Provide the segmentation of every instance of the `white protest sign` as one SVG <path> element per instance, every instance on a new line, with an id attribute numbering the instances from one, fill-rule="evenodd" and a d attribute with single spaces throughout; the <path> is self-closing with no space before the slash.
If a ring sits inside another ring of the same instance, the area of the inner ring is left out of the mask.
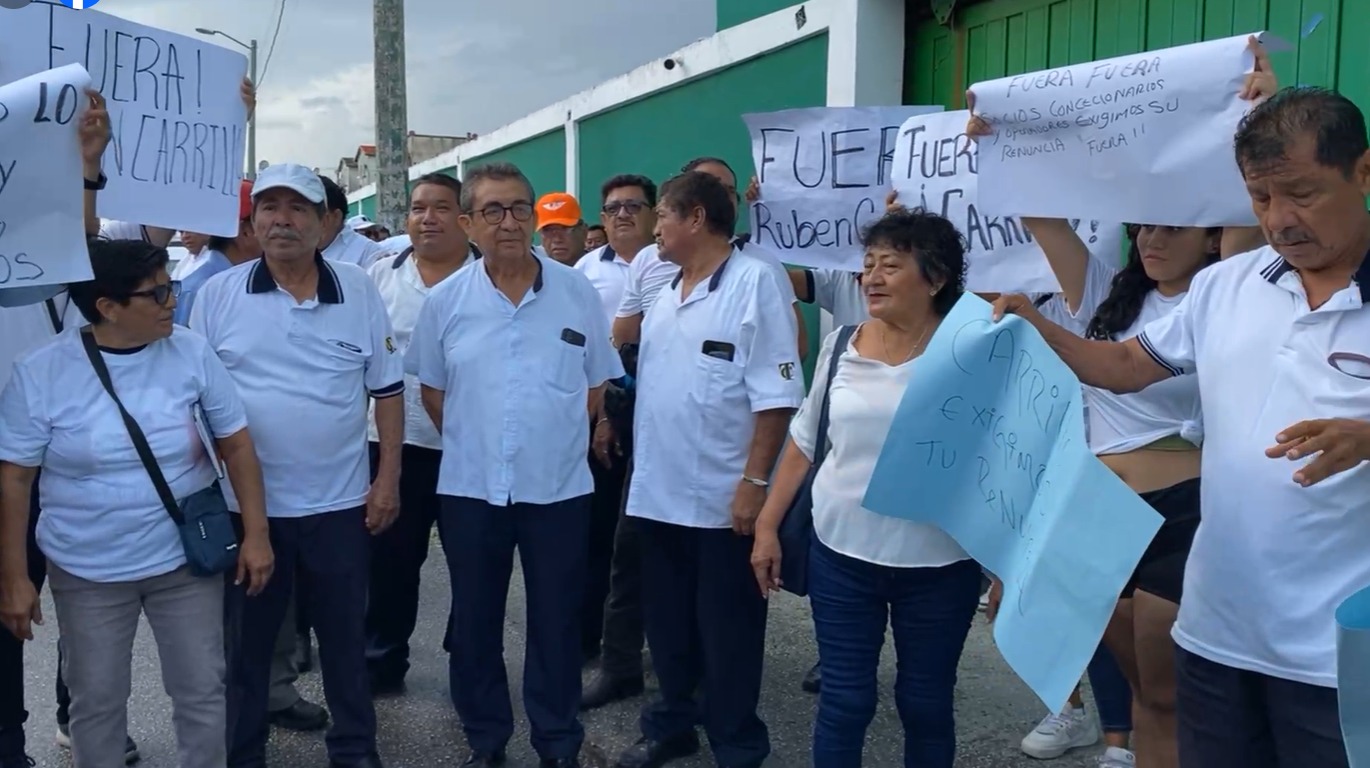
<path id="1" fill-rule="evenodd" d="M 83 176 L 78 133 L 81 116 L 89 102 L 83 91 L 90 86 L 90 76 L 80 65 L 68 65 L 56 70 L 40 73 L 0 87 L 0 291 L 90 280 L 92 273 L 86 244 L 83 209 Z"/>
<path id="2" fill-rule="evenodd" d="M 114 137 L 102 163 L 109 185 L 96 199 L 102 217 L 155 226 L 228 236 L 238 234 L 238 198 L 243 168 L 246 110 L 239 91 L 247 66 L 246 57 L 228 49 L 90 10 L 77 11 L 53 2 L 37 1 L 22 9 L 5 12 L 0 29 L 0 81 L 9 81 L 71 63 L 81 63 L 91 75 L 92 85 L 106 97 Z"/>
<path id="3" fill-rule="evenodd" d="M 861 228 L 884 214 L 895 141 L 900 125 L 911 115 L 941 112 L 941 106 L 898 106 L 888 107 L 810 108 L 743 115 L 752 140 L 753 159 L 762 197 L 750 206 L 752 241 L 774 249 L 783 262 L 810 267 L 860 271 L 862 261 Z"/>
<path id="4" fill-rule="evenodd" d="M 967 291 L 994 293 L 1019 292 L 1032 293 L 1056 293 L 1061 288 L 1042 252 L 1022 223 L 1015 217 L 991 215 L 980 203 L 985 198 L 979 187 L 979 160 L 976 142 L 968 141 L 965 131 L 970 112 L 959 111 L 910 117 L 900 128 L 892 170 L 892 182 L 900 204 L 910 207 L 920 207 L 948 218 L 967 239 Z M 1070 219 L 1091 252 L 1109 264 L 1116 264 L 1122 249 L 1122 224 Z"/>
<path id="5" fill-rule="evenodd" d="M 993 125 L 995 136 L 983 139 L 981 205 L 993 210 L 1025 216 L 1079 216 L 1173 226 L 1252 226 L 1256 221 L 1232 151 L 1234 132 L 1251 105 L 1238 96 L 1245 77 L 1255 66 L 1247 35 L 1228 38 L 999 79 L 974 85 L 975 111 Z"/>

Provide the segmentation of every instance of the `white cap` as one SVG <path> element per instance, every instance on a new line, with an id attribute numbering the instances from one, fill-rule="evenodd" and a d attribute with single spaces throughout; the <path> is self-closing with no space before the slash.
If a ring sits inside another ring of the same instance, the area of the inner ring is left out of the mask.
<path id="1" fill-rule="evenodd" d="M 326 198 L 325 189 L 318 175 L 303 165 L 286 163 L 268 166 L 259 173 L 253 186 L 252 195 L 254 199 L 266 190 L 277 188 L 288 188 L 298 193 L 311 203 L 322 204 Z"/>
<path id="2" fill-rule="evenodd" d="M 364 215 L 357 215 L 346 220 L 346 226 L 355 231 L 361 232 L 379 226 Z"/>

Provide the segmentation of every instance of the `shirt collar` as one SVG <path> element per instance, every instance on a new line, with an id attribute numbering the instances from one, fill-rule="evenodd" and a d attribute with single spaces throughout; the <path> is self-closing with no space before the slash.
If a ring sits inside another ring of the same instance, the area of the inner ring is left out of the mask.
<path id="1" fill-rule="evenodd" d="M 733 246 L 739 250 L 743 250 L 751 240 L 751 233 L 744 233 L 734 237 L 731 242 Z"/>
<path id="2" fill-rule="evenodd" d="M 323 257 L 320 252 L 316 251 L 315 262 L 318 271 L 317 300 L 319 304 L 343 304 L 343 291 L 336 273 Z M 280 286 L 271 274 L 265 255 L 257 260 L 252 269 L 247 282 L 247 293 L 252 294 L 270 293 Z"/>
<path id="3" fill-rule="evenodd" d="M 1272 284 L 1278 284 L 1281 277 L 1294 270 L 1293 266 L 1280 255 L 1276 255 L 1275 259 L 1265 266 L 1261 271 L 1262 277 Z M 1369 252 L 1352 278 L 1358 286 L 1362 304 L 1370 304 L 1370 254 Z"/>
<path id="4" fill-rule="evenodd" d="M 599 260 L 603 262 L 610 262 L 614 261 L 617 255 L 611 245 L 606 244 L 601 250 L 599 257 Z"/>
<path id="5" fill-rule="evenodd" d="M 708 292 L 712 293 L 717 290 L 723 277 L 724 272 L 728 264 L 731 260 L 731 254 L 722 261 L 711 276 L 708 282 Z M 676 274 L 671 284 L 672 289 L 678 288 L 683 279 L 683 269 Z"/>
<path id="6" fill-rule="evenodd" d="M 408 260 L 414 251 L 414 247 L 412 245 L 405 249 L 397 256 L 392 265 L 392 269 L 398 270 Z M 468 243 L 469 250 L 467 260 L 462 264 L 464 266 L 472 261 L 480 259 L 482 255 L 480 251 L 474 243 Z"/>
<path id="7" fill-rule="evenodd" d="M 544 266 L 542 260 L 535 251 L 530 251 L 530 255 L 537 266 L 537 270 L 532 287 L 532 291 L 536 294 L 542 290 L 544 283 Z M 481 258 L 481 254 L 474 244 L 472 244 L 472 256 L 477 259 Z M 488 279 L 488 269 L 486 273 Z"/>

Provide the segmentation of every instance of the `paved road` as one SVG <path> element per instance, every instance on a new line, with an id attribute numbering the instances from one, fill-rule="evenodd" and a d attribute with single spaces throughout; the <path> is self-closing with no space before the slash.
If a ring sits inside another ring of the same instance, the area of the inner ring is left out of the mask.
<path id="1" fill-rule="evenodd" d="M 447 604 L 446 572 L 437 549 L 426 567 L 422 614 L 407 695 L 377 702 L 381 751 L 388 768 L 427 768 L 458 765 L 465 754 L 458 724 L 447 696 L 446 657 L 440 649 Z M 1099 748 L 1080 751 L 1046 764 L 1026 758 L 1016 749 L 1020 738 L 1043 714 L 1042 706 L 1003 663 L 982 620 L 978 618 L 962 660 L 956 705 L 960 747 L 957 768 L 1085 768 L 1092 765 Z M 799 691 L 798 682 L 816 656 L 805 603 L 786 594 L 773 602 L 762 715 L 770 727 L 774 751 L 768 766 L 800 768 L 806 764 L 816 698 Z M 144 768 L 176 768 L 175 745 L 170 723 L 170 704 L 161 687 L 155 648 L 146 623 L 139 632 L 134 658 L 134 688 L 129 710 L 131 733 L 141 746 Z M 55 625 L 49 625 L 29 647 L 26 669 L 28 691 L 30 750 L 40 768 L 71 764 L 52 739 L 55 727 L 50 694 L 56 660 Z M 887 651 L 879 674 L 883 688 L 880 708 L 867 738 L 866 765 L 888 768 L 902 764 L 902 736 L 890 693 L 894 676 L 894 655 Z M 632 700 L 586 715 L 587 754 L 597 748 L 611 757 L 637 739 L 637 702 Z M 321 734 L 295 734 L 276 730 L 272 736 L 270 758 L 274 765 L 303 768 L 328 765 Z M 516 577 L 511 593 L 506 632 L 506 656 L 518 712 L 525 621 L 521 585 Z M 509 768 L 535 767 L 538 761 L 527 742 L 527 727 L 523 723 L 510 746 Z M 312 700 L 323 701 L 317 671 L 301 679 L 301 691 Z M 673 764 L 679 768 L 708 768 L 713 760 L 702 755 Z"/>

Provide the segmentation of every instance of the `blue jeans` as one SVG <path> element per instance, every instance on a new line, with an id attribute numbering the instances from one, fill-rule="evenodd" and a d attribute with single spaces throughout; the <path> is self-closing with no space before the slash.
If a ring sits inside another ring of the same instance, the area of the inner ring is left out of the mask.
<path id="1" fill-rule="evenodd" d="M 1130 686 L 1110 651 L 1101 643 L 1087 668 L 1087 672 L 1102 730 L 1107 733 L 1130 733 L 1132 729 L 1131 707 L 1132 701 Z"/>
<path id="2" fill-rule="evenodd" d="M 815 539 L 810 549 L 809 593 L 819 649 L 822 684 L 814 732 L 813 757 L 814 768 L 856 768 L 861 766 L 866 731 L 875 714 L 878 697 L 877 671 L 888 624 L 893 628 L 897 665 L 894 700 L 905 732 L 904 765 L 908 768 L 953 768 L 956 748 L 953 702 L 959 660 L 977 607 L 982 569 L 971 559 L 936 568 L 897 568 L 878 565 L 839 554 Z"/>

